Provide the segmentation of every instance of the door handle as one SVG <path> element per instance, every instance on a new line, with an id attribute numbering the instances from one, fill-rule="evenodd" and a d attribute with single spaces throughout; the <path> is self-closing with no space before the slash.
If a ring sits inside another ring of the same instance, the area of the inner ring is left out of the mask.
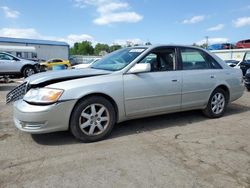
<path id="1" fill-rule="evenodd" d="M 177 79 L 173 79 L 172 82 L 177 82 L 178 80 Z"/>
<path id="2" fill-rule="evenodd" d="M 210 78 L 215 78 L 215 76 L 213 75 L 211 75 Z"/>

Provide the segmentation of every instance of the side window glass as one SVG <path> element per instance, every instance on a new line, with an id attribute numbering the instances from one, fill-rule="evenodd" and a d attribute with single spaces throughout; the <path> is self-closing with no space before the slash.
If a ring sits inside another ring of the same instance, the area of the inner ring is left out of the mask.
<path id="1" fill-rule="evenodd" d="M 181 54 L 183 70 L 187 70 L 204 69 L 209 69 L 210 67 L 209 63 L 208 63 L 202 55 L 200 51 L 193 49 L 181 49 Z"/>
<path id="2" fill-rule="evenodd" d="M 5 54 L 0 54 L 0 59 L 3 60 L 13 60 L 13 57 L 9 56 Z"/>
<path id="3" fill-rule="evenodd" d="M 0 60 L 3 60 L 4 56 L 4 54 L 0 54 Z"/>
<path id="4" fill-rule="evenodd" d="M 151 72 L 167 71 L 171 71 L 174 70 L 175 60 L 175 51 L 171 49 L 166 49 L 164 50 L 160 50 L 154 51 L 146 56 L 144 59 L 139 62 L 140 63 L 149 63 L 151 66 Z"/>

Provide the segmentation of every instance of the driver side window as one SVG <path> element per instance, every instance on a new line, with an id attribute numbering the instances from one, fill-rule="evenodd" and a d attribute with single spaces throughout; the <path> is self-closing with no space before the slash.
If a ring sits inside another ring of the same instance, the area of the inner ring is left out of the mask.
<path id="1" fill-rule="evenodd" d="M 167 71 L 171 71 L 175 70 L 175 53 L 174 49 L 167 49 L 165 50 L 157 50 L 150 53 L 142 60 L 138 63 L 149 63 L 151 66 L 151 72 Z"/>
<path id="2" fill-rule="evenodd" d="M 12 60 L 14 59 L 10 56 L 5 54 L 0 54 L 0 60 Z"/>

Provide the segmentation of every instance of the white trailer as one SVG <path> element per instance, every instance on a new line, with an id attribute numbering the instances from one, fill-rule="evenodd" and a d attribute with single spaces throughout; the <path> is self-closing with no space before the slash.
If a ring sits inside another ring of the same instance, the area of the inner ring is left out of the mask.
<path id="1" fill-rule="evenodd" d="M 37 56 L 36 49 L 35 47 L 31 46 L 12 46 L 4 45 L 0 45 L 0 52 L 6 52 L 18 57 L 22 58 L 29 59 L 33 58 Z"/>
<path id="2" fill-rule="evenodd" d="M 250 52 L 250 48 L 245 48 L 243 49 L 236 49 L 220 50 L 211 50 L 210 52 L 214 53 L 216 55 L 222 59 L 223 60 L 234 60 L 241 61 L 243 58 L 246 52 Z"/>

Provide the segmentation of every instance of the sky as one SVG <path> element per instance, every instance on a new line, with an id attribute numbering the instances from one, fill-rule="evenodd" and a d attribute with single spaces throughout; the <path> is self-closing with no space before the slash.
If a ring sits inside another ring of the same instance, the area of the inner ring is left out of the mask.
<path id="1" fill-rule="evenodd" d="M 94 44 L 98 43 L 117 44 L 125 45 L 129 42 L 141 44 L 148 42 L 155 44 L 203 44 L 207 35 L 210 43 L 233 42 L 250 38 L 250 0 L 156 0 L 39 0 L 0 0 L 0 37 L 6 37 L 29 38 L 53 40 L 64 41 L 72 45 L 76 42 L 87 40 Z"/>

